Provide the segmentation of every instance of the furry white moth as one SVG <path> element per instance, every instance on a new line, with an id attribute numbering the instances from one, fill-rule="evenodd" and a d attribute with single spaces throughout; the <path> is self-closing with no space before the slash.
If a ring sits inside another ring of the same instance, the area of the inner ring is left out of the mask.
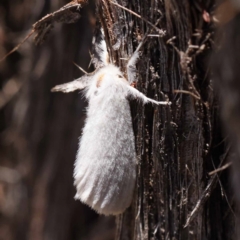
<path id="1" fill-rule="evenodd" d="M 79 147 L 75 163 L 74 178 L 74 184 L 77 190 L 75 198 L 79 199 L 101 214 L 110 215 L 116 215 L 121 213 L 130 206 L 136 181 L 136 161 L 135 144 L 128 98 L 133 98 L 141 100 L 144 104 L 150 102 L 156 104 L 169 104 L 169 102 L 160 102 L 150 99 L 129 84 L 131 83 L 125 79 L 119 68 L 109 62 L 109 58 L 104 41 L 101 41 L 101 52 L 98 66 L 102 66 L 92 74 L 86 75 L 72 82 L 56 86 L 52 91 L 57 91 L 70 92 L 79 89 L 84 89 L 85 96 L 89 103 L 87 110 L 87 116 L 80 140 Z M 133 81 L 135 65 L 138 56 L 137 50 L 129 61 L 127 72 L 129 80 Z"/>

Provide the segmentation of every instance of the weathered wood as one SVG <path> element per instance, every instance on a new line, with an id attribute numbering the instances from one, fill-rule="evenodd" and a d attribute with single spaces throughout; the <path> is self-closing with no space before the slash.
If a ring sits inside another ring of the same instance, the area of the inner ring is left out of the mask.
<path id="1" fill-rule="evenodd" d="M 138 67 L 138 76 L 137 89 L 159 100 L 168 99 L 174 103 L 169 107 L 157 107 L 147 106 L 143 108 L 140 104 L 133 104 L 133 122 L 136 138 L 136 145 L 139 161 L 138 170 L 139 174 L 135 196 L 131 209 L 119 217 L 116 239 L 227 239 L 233 239 L 233 232 L 228 223 L 233 221 L 233 214 L 224 219 L 225 215 L 229 208 L 226 202 L 229 192 L 222 198 L 219 185 L 220 179 L 224 188 L 228 181 L 225 177 L 215 175 L 211 180 L 208 176 L 208 172 L 221 165 L 221 157 L 225 151 L 220 132 L 219 117 L 215 109 L 217 103 L 210 79 L 208 63 L 213 41 L 213 22 L 208 20 L 205 15 L 213 11 L 214 1 L 209 1 L 202 5 L 198 2 L 182 1 L 165 1 L 161 2 L 151 1 L 116 1 L 121 5 L 138 14 L 133 14 L 106 0 L 98 6 L 99 15 L 104 29 L 112 59 L 124 70 L 126 66 L 124 59 L 129 58 L 146 32 L 149 28 L 153 37 L 148 38 L 142 49 L 142 54 Z M 157 31 L 143 19 L 146 19 L 154 24 L 159 21 L 156 27 L 167 32 L 165 36 L 157 36 Z M 224 228 L 228 233 L 220 231 Z M 142 19 L 136 16 L 141 15 Z"/>

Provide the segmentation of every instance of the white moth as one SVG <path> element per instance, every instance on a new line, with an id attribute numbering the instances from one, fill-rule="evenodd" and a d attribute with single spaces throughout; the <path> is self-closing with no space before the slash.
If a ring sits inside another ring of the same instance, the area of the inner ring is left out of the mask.
<path id="1" fill-rule="evenodd" d="M 149 102 L 156 104 L 171 104 L 168 102 L 160 102 L 150 99 L 129 84 L 131 83 L 125 79 L 122 72 L 114 65 L 108 62 L 108 55 L 104 41 L 102 41 L 99 68 L 92 75 L 88 74 L 72 82 L 56 86 L 52 91 L 58 91 L 69 92 L 80 89 L 84 89 L 84 94 L 89 103 L 87 110 L 87 116 L 80 140 L 79 147 L 75 163 L 74 176 L 74 184 L 77 190 L 75 199 L 79 199 L 84 203 L 88 205 L 100 214 L 109 215 L 116 215 L 122 213 L 130 206 L 134 190 L 136 179 L 136 161 L 135 142 L 132 125 L 132 121 L 128 99 L 133 98 L 141 100 L 144 104 Z M 135 64 L 138 57 L 137 50 L 129 61 L 127 72 L 130 82 L 134 77 Z"/>

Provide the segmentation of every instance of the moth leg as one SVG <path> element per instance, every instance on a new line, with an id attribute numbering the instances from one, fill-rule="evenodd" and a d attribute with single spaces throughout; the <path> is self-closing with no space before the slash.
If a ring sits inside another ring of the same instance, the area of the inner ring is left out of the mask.
<path id="1" fill-rule="evenodd" d="M 136 78 L 136 64 L 139 58 L 139 53 L 138 48 L 133 54 L 129 60 L 127 64 L 127 75 L 128 81 L 131 85 L 132 84 L 135 82 Z"/>
<path id="2" fill-rule="evenodd" d="M 140 53 L 139 55 L 140 49 L 143 45 L 147 37 L 148 33 L 149 32 L 147 32 L 140 43 L 135 51 L 131 57 L 128 61 L 127 66 L 127 75 L 129 83 L 132 84 L 135 82 L 136 82 L 136 65 L 139 59 Z"/>
<path id="3" fill-rule="evenodd" d="M 171 105 L 171 102 L 167 101 L 157 101 L 147 97 L 142 93 L 133 87 L 131 86 L 127 86 L 128 90 L 128 96 L 133 98 L 135 99 L 137 99 L 141 100 L 144 104 L 149 103 L 151 103 L 159 105 Z"/>
<path id="4" fill-rule="evenodd" d="M 51 89 L 52 92 L 62 92 L 66 93 L 76 91 L 74 90 L 79 90 L 83 89 L 87 86 L 89 85 L 91 78 L 90 76 L 85 75 L 71 82 L 66 83 L 64 84 L 58 85 Z"/>
<path id="5" fill-rule="evenodd" d="M 148 37 L 148 35 L 151 30 L 152 29 L 148 29 L 144 36 L 143 37 L 137 48 L 129 60 L 127 66 L 127 74 L 128 80 L 131 86 L 134 81 L 135 81 L 136 77 L 136 64 L 139 58 L 139 52 L 141 48 L 145 42 Z M 159 22 L 161 18 L 157 20 L 158 21 L 154 24 L 155 28 Z"/>

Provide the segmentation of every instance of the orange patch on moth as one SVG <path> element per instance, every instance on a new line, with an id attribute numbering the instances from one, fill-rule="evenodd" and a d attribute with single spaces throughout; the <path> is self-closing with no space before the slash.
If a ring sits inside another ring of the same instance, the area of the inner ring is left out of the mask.
<path id="1" fill-rule="evenodd" d="M 99 87 L 100 87 L 100 85 L 102 81 L 105 74 L 104 73 L 100 75 L 97 81 L 97 82 L 96 86 Z"/>
<path id="2" fill-rule="evenodd" d="M 136 82 L 132 82 L 134 83 L 131 83 L 131 86 L 135 88 L 136 86 Z"/>

